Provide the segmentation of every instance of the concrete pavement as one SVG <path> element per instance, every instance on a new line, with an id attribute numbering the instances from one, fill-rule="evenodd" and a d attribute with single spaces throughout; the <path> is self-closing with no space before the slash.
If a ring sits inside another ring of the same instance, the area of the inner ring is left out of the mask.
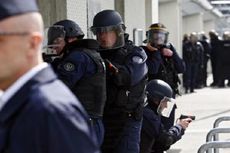
<path id="1" fill-rule="evenodd" d="M 182 139 L 173 145 L 172 145 L 170 150 L 166 153 L 197 153 L 200 146 L 206 142 L 206 136 L 209 131 L 213 128 L 213 124 L 216 119 L 223 116 L 230 116 L 230 88 L 212 88 L 208 87 L 201 89 L 195 91 L 195 93 L 187 94 L 181 96 L 176 99 L 177 104 L 178 108 L 176 112 L 176 116 L 179 117 L 180 114 L 190 114 L 196 116 L 196 120 L 191 123 Z M 224 133 L 219 135 L 220 140 L 226 140 L 230 141 L 230 133 Z M 226 121 L 221 123 L 219 127 L 230 128 L 230 121 Z M 230 153 L 230 148 L 228 149 L 220 149 L 220 153 Z"/>

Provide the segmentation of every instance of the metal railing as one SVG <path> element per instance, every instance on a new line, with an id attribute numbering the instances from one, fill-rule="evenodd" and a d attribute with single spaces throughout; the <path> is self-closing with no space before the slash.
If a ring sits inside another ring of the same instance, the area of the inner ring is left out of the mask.
<path id="1" fill-rule="evenodd" d="M 209 148 L 230 148 L 230 142 L 228 141 L 215 141 L 213 142 L 208 142 L 202 145 L 201 146 L 198 151 L 198 153 L 204 153 L 206 151 L 209 153 Z"/>
<path id="2" fill-rule="evenodd" d="M 206 137 L 206 143 L 199 147 L 198 153 L 205 153 L 203 152 L 207 151 L 207 153 L 211 153 L 212 150 L 210 149 L 212 148 L 214 149 L 214 153 L 219 153 L 219 148 L 230 148 L 230 141 L 219 141 L 219 133 L 230 133 L 230 128 L 217 128 L 221 122 L 226 121 L 230 121 L 230 116 L 225 116 L 216 119 L 213 125 L 214 128 L 208 132 L 207 136 Z M 213 142 L 212 140 L 213 138 Z"/>
<path id="3" fill-rule="evenodd" d="M 206 138 L 206 142 L 208 142 L 212 141 L 213 136 L 219 133 L 230 133 L 230 128 L 215 128 L 211 130 L 210 130 L 207 135 Z M 217 139 L 216 141 L 218 141 Z"/>
<path id="4" fill-rule="evenodd" d="M 230 116 L 225 116 L 223 117 L 217 118 L 214 123 L 213 128 L 214 128 L 218 127 L 221 122 L 226 121 L 230 121 Z"/>
<path id="5" fill-rule="evenodd" d="M 224 121 L 230 121 L 230 116 L 222 116 L 224 117 L 220 117 L 215 120 L 213 126 L 213 128 L 215 128 L 219 127 L 219 124 Z M 215 134 L 213 138 L 213 141 L 219 141 L 219 135 L 217 134 Z M 219 153 L 219 149 L 218 148 L 214 148 L 214 153 Z"/>

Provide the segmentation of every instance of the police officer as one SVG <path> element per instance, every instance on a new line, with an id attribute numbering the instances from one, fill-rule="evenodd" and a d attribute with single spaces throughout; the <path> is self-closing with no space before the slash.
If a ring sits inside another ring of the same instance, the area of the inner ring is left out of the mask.
<path id="1" fill-rule="evenodd" d="M 102 146 L 102 152 L 107 153 L 139 153 L 140 132 L 142 121 L 142 114 L 144 98 L 144 92 L 146 81 L 147 67 L 145 63 L 147 57 L 144 51 L 140 48 L 135 46 L 129 41 L 124 39 L 125 30 L 125 26 L 119 13 L 113 10 L 104 10 L 95 15 L 91 29 L 100 45 L 100 51 L 102 58 L 106 60 L 107 76 L 107 98 L 104 117 L 105 133 L 104 142 Z"/>
<path id="2" fill-rule="evenodd" d="M 169 84 L 173 90 L 173 97 L 175 98 L 176 94 L 179 94 L 178 85 L 180 82 L 178 75 L 178 73 L 183 73 L 185 69 L 184 62 L 179 56 L 171 43 L 168 43 L 168 36 L 169 32 L 168 31 L 164 25 L 160 23 L 155 23 L 151 25 L 150 25 L 149 29 L 147 32 L 147 44 L 146 46 L 142 46 L 147 54 L 148 56 L 147 62 L 148 68 L 148 74 L 149 80 L 155 79 L 159 79 L 163 80 Z M 169 118 L 162 117 L 162 120 L 166 128 L 167 129 L 168 129 L 172 126 L 174 122 L 175 110 L 176 107 L 174 107 L 172 112 Z"/>
<path id="3" fill-rule="evenodd" d="M 9 0 L 0 2 L 0 38 L 1 42 L 0 49 L 0 89 L 3 93 L 0 98 L 0 153 L 34 153 L 32 152 L 48 153 L 99 153 L 99 147 L 96 141 L 95 134 L 89 124 L 87 115 L 81 104 L 76 98 L 68 89 L 57 77 L 50 66 L 42 60 L 41 49 L 43 38 L 43 23 L 41 15 L 36 4 L 36 0 Z"/>
<path id="4" fill-rule="evenodd" d="M 187 93 L 189 89 L 191 93 L 194 92 L 194 89 L 196 85 L 197 75 L 203 75 L 197 72 L 199 72 L 199 66 L 203 65 L 202 64 L 202 58 L 203 48 L 201 44 L 201 43 L 198 42 L 198 38 L 196 33 L 191 33 L 190 36 L 190 42 L 184 45 L 183 48 L 183 58 L 185 62 L 186 66 L 186 70 L 184 74 L 185 81 L 185 92 Z"/>
<path id="5" fill-rule="evenodd" d="M 169 149 L 171 145 L 180 140 L 185 130 L 188 126 L 191 121 L 191 119 L 190 118 L 182 119 L 178 119 L 176 125 L 172 126 L 169 130 L 164 128 L 164 125 L 162 124 L 161 117 L 159 116 L 164 116 L 168 117 L 172 108 L 174 104 L 173 99 L 173 91 L 171 87 L 165 82 L 161 80 L 151 80 L 148 84 L 146 88 L 147 96 L 147 101 L 146 105 L 144 109 L 143 118 L 143 124 L 141 134 L 140 153 L 163 153 L 164 151 Z"/>
<path id="6" fill-rule="evenodd" d="M 59 77 L 73 92 L 81 102 L 86 110 L 90 117 L 90 121 L 96 132 L 98 139 L 99 144 L 101 144 L 103 140 L 104 134 L 104 128 L 102 123 L 102 119 L 103 113 L 106 97 L 106 90 L 105 65 L 100 55 L 97 51 L 99 46 L 96 40 L 90 39 L 81 39 L 85 36 L 82 31 L 78 25 L 74 22 L 70 20 L 63 20 L 56 22 L 53 26 L 49 28 L 48 33 L 48 43 L 53 45 L 53 47 L 59 55 L 59 58 L 54 60 L 52 64 L 55 70 Z M 64 37 L 59 37 L 64 35 Z"/>
<path id="7" fill-rule="evenodd" d="M 207 84 L 207 68 L 208 60 L 210 59 L 211 47 L 210 43 L 204 32 L 202 32 L 201 34 L 200 32 L 200 37 L 199 42 L 202 44 L 203 48 L 203 69 L 202 67 L 203 72 L 202 77 L 203 75 L 202 80 L 202 86 L 203 84 L 206 88 Z"/>
<path id="8" fill-rule="evenodd" d="M 213 78 L 213 82 L 209 85 L 213 87 L 218 86 L 219 80 L 218 67 L 219 57 L 221 50 L 221 42 L 219 38 L 218 33 L 214 31 L 210 31 L 209 33 L 211 48 L 211 55 L 210 53 L 211 57 L 211 63 Z"/>
<path id="9" fill-rule="evenodd" d="M 225 87 L 225 80 L 229 80 L 228 81 L 227 85 L 230 86 L 230 64 L 229 60 L 230 56 L 229 49 L 230 51 L 230 35 L 229 31 L 225 31 L 223 34 L 223 40 L 221 40 L 220 45 L 219 56 L 217 66 L 218 82 L 218 87 Z"/>

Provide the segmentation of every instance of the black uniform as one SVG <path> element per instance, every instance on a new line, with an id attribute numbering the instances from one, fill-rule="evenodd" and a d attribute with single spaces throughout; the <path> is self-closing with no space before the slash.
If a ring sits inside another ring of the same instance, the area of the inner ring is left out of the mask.
<path id="1" fill-rule="evenodd" d="M 136 152 L 139 147 L 139 140 L 140 132 L 145 91 L 147 68 L 146 64 L 145 64 L 147 57 L 144 51 L 140 48 L 136 47 L 129 43 L 126 43 L 126 46 L 118 49 L 112 50 L 105 50 L 101 52 L 102 58 L 110 61 L 119 71 L 115 71 L 111 66 L 107 65 L 107 98 L 104 117 L 105 132 L 105 136 L 104 141 L 102 148 L 102 152 L 109 153 L 116 152 Z M 127 144 L 131 144 L 128 147 Z"/>
<path id="2" fill-rule="evenodd" d="M 144 109 L 143 120 L 143 124 L 141 134 L 140 153 L 163 153 L 163 151 L 168 150 L 172 144 L 181 139 L 181 137 L 184 133 L 184 129 L 179 125 L 172 126 L 169 130 L 165 129 L 163 123 L 162 125 L 161 117 L 157 114 L 157 110 L 155 110 L 151 108 L 147 105 Z"/>
<path id="3" fill-rule="evenodd" d="M 78 40 L 69 44 L 65 47 L 64 56 L 60 59 L 58 61 L 54 61 L 53 65 L 55 64 L 54 68 L 60 79 L 70 88 L 80 101 L 90 116 L 91 121 L 92 119 L 92 124 L 95 128 L 98 134 L 99 144 L 101 144 L 103 140 L 104 133 L 104 129 L 102 123 L 102 119 L 106 98 L 106 78 L 105 65 L 100 55 L 95 49 L 98 49 L 98 45 L 97 41 L 90 39 L 84 39 L 82 40 Z"/>
<path id="4" fill-rule="evenodd" d="M 197 43 L 193 44 L 190 42 L 188 43 L 186 43 L 183 47 L 183 58 L 185 62 L 186 66 L 186 70 L 184 74 L 184 84 L 186 92 L 190 89 L 190 92 L 193 92 L 195 87 L 198 73 L 199 69 L 198 67 L 201 65 L 202 61 L 202 55 L 203 49 L 200 43 Z"/>
<path id="5" fill-rule="evenodd" d="M 224 84 L 225 79 L 226 79 L 230 80 L 230 60 L 229 62 L 230 54 L 230 40 L 224 40 L 220 42 L 219 59 L 217 63 L 217 72 L 219 80 L 218 85 L 218 86 L 222 87 L 226 84 Z M 228 80 L 228 85 L 229 87 L 230 83 Z"/>
<path id="6" fill-rule="evenodd" d="M 218 67 L 218 63 L 220 59 L 219 56 L 221 52 L 221 42 L 218 38 L 217 36 L 212 38 L 211 37 L 210 43 L 211 41 L 211 64 L 212 68 L 213 80 L 213 84 L 212 82 L 211 86 L 215 86 L 218 85 L 219 81 Z"/>
<path id="7" fill-rule="evenodd" d="M 203 75 L 202 81 L 203 79 L 203 85 L 206 86 L 207 86 L 207 68 L 208 60 L 210 59 L 211 47 L 210 43 L 208 42 L 206 38 L 205 38 L 199 42 L 202 44 L 204 50 L 203 57 L 203 73 L 202 77 Z"/>

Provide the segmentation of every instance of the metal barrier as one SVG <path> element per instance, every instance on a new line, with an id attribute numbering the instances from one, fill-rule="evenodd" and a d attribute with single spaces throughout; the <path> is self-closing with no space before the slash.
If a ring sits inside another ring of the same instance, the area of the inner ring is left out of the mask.
<path id="1" fill-rule="evenodd" d="M 218 127 L 221 122 L 224 121 L 230 121 L 230 116 L 224 116 L 226 117 L 221 117 L 216 119 L 214 123 L 213 128 L 214 128 Z"/>
<path id="2" fill-rule="evenodd" d="M 230 148 L 230 142 L 228 141 L 216 141 L 212 142 L 208 142 L 200 146 L 199 150 L 198 148 L 198 153 L 205 153 L 203 152 L 207 151 L 207 153 L 211 153 L 209 151 L 209 148 Z"/>
<path id="3" fill-rule="evenodd" d="M 213 125 L 213 128 L 217 128 L 221 122 L 226 121 L 230 121 L 230 116 L 223 116 L 225 117 L 220 117 L 216 119 Z M 220 135 L 216 134 L 214 136 L 214 141 L 219 141 L 219 136 Z M 214 153 L 219 153 L 219 149 L 214 149 Z"/>
<path id="4" fill-rule="evenodd" d="M 211 130 L 210 130 L 207 135 L 206 138 L 206 142 L 212 141 L 212 138 L 215 134 L 220 133 L 230 133 L 230 128 L 215 128 Z"/>
<path id="5" fill-rule="evenodd" d="M 208 142 L 212 141 L 212 138 L 214 138 L 214 136 L 218 136 L 219 133 L 230 133 L 230 128 L 215 128 L 211 130 L 210 130 L 207 135 L 206 138 L 206 142 Z M 214 153 L 220 152 L 219 151 L 219 149 L 214 148 Z M 211 151 L 212 150 L 208 149 L 208 153 L 211 152 Z M 214 139 L 214 141 L 218 141 L 217 142 L 219 141 Z"/>

